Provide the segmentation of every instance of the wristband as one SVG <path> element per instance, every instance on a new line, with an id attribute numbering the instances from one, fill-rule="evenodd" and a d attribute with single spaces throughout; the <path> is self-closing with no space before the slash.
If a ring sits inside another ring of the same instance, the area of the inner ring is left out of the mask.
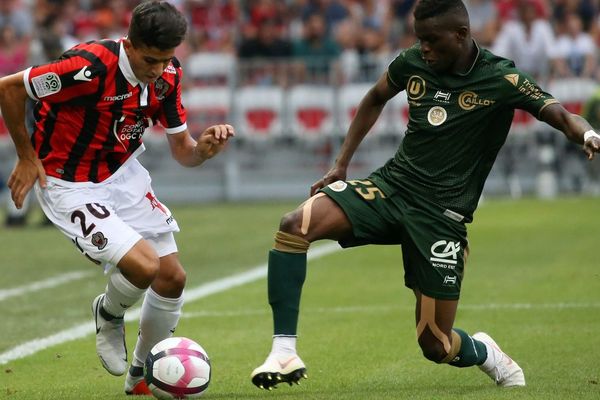
<path id="1" fill-rule="evenodd" d="M 600 139 L 600 135 L 598 134 L 593 130 L 589 130 L 585 132 L 583 136 L 584 142 L 588 142 L 586 141 L 593 137 Z"/>

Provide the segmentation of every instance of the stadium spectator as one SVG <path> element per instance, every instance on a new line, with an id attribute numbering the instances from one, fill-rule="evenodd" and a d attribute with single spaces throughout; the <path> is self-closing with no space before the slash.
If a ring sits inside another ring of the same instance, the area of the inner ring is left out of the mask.
<path id="1" fill-rule="evenodd" d="M 551 24 L 545 19 L 539 16 L 534 0 L 517 0 L 516 5 L 517 18 L 504 22 L 492 46 L 493 52 L 501 56 L 509 58 L 515 61 L 517 67 L 539 80 L 547 78 L 550 72 L 550 61 L 553 55 L 553 46 L 555 38 Z"/>
<path id="2" fill-rule="evenodd" d="M 33 33 L 34 28 L 31 14 L 26 9 L 20 0 L 2 0 L 0 3 L 0 28 L 8 25 L 13 27 L 15 34 L 18 39 L 29 38 Z"/>
<path id="3" fill-rule="evenodd" d="M 305 20 L 311 15 L 318 14 L 324 17 L 326 24 L 327 31 L 330 35 L 335 29 L 337 25 L 351 15 L 347 5 L 348 1 L 332 0 L 296 0 L 296 3 L 303 3 L 301 11 L 302 19 Z"/>
<path id="4" fill-rule="evenodd" d="M 340 49 L 338 45 L 327 33 L 324 17 L 319 14 L 312 14 L 305 20 L 303 38 L 293 43 L 293 55 L 301 68 L 299 80 L 304 81 L 307 77 L 312 82 L 329 82 L 330 65 L 337 59 L 340 53 Z"/>
<path id="5" fill-rule="evenodd" d="M 268 261 L 268 299 L 272 309 L 274 327 L 271 351 L 265 362 L 251 373 L 252 382 L 260 388 L 270 389 L 282 382 L 293 384 L 306 376 L 306 368 L 296 351 L 297 329 L 301 294 L 307 271 L 307 252 L 312 241 L 323 239 L 337 240 L 343 248 L 371 244 L 401 244 L 406 286 L 414 291 L 417 340 L 424 356 L 431 361 L 459 367 L 479 366 L 498 386 L 525 386 L 525 377 L 519 365 L 500 349 L 490 336 L 482 332 L 470 335 L 454 326 L 468 248 L 466 223 L 472 222 L 486 179 L 507 136 L 516 108 L 523 109 L 564 133 L 567 138 L 582 145 L 582 150 L 590 159 L 600 151 L 600 137 L 584 119 L 569 112 L 510 61 L 478 47 L 470 35 L 468 14 L 462 0 L 420 0 L 415 9 L 415 30 L 419 43 L 399 55 L 362 99 L 332 168 L 310 190 L 311 197 L 282 218 Z M 346 180 L 350 162 L 362 140 L 380 116 L 386 103 L 404 89 L 408 92 L 410 122 L 404 139 L 393 158 L 364 180 Z"/>
<path id="6" fill-rule="evenodd" d="M 28 41 L 21 39 L 17 37 L 15 28 L 11 25 L 5 25 L 0 28 L 0 76 L 11 74 L 24 68 L 27 62 L 28 56 Z"/>
<path id="7" fill-rule="evenodd" d="M 563 27 L 563 32 L 558 35 L 553 53 L 553 64 L 555 71 L 555 76 L 560 77 L 581 77 L 592 78 L 595 76 L 597 68 L 597 57 L 595 44 L 591 35 L 583 31 L 583 23 L 579 15 L 570 11 L 565 15 L 562 23 Z"/>
<path id="8" fill-rule="evenodd" d="M 125 382 L 125 392 L 129 394 L 150 394 L 143 377 L 143 366 L 149 351 L 157 342 L 172 335 L 177 325 L 182 307 L 185 272 L 180 263 L 173 233 L 180 230 L 171 213 L 155 196 L 148 172 L 136 159 L 145 150 L 141 140 L 147 127 L 159 122 L 165 129 L 172 156 L 181 164 L 189 167 L 198 166 L 221 151 L 234 132 L 230 125 L 216 125 L 207 129 L 195 141 L 187 130 L 185 109 L 181 103 L 181 67 L 174 55 L 176 47 L 183 41 L 187 26 L 185 18 L 167 1 L 147 1 L 135 7 L 127 38 L 82 43 L 68 51 L 59 61 L 29 68 L 24 71 L 0 79 L 0 106 L 19 158 L 7 182 L 15 206 L 20 209 L 27 194 L 33 186 L 43 211 L 59 230 L 72 240 L 78 250 L 91 261 L 111 270 L 106 290 L 93 301 L 92 308 L 96 326 L 96 350 L 104 368 L 113 375 L 124 375 L 128 368 L 123 316 L 127 309 L 143 297 L 139 333 L 131 364 Z M 23 122 L 27 98 L 36 99 L 36 127 L 31 139 Z"/>
<path id="9" fill-rule="evenodd" d="M 478 43 L 484 47 L 490 47 L 492 44 L 497 32 L 498 27 L 497 20 L 497 10 L 493 0 L 470 0 L 465 1 L 471 22 L 471 31 L 474 38 Z"/>
<path id="10" fill-rule="evenodd" d="M 243 59 L 258 58 L 268 59 L 277 58 L 289 58 L 292 54 L 292 46 L 290 42 L 281 37 L 280 30 L 275 20 L 266 18 L 258 22 L 257 26 L 251 25 L 245 32 L 246 36 L 241 43 L 238 50 L 239 57 Z"/>

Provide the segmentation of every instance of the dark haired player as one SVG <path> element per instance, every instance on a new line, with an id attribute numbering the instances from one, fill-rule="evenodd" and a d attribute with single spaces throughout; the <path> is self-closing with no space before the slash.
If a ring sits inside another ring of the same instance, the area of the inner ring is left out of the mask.
<path id="1" fill-rule="evenodd" d="M 73 242 L 75 248 L 96 264 L 112 267 L 105 292 L 93 300 L 92 309 L 96 324 L 96 349 L 103 366 L 112 375 L 124 375 L 128 367 L 123 317 L 126 310 L 144 296 L 138 338 L 125 384 L 127 394 L 150 394 L 142 376 L 142 366 L 151 347 L 174 332 L 181 312 L 186 274 L 179 260 L 173 232 L 180 231 L 168 208 L 157 199 L 151 187 L 149 174 L 136 158 L 143 151 L 142 136 L 149 126 L 159 123 L 165 128 L 172 156 L 184 166 L 196 166 L 220 152 L 235 130 L 229 125 L 216 125 L 208 128 L 194 141 L 187 128 L 185 110 L 181 103 L 182 68 L 174 55 L 175 48 L 183 41 L 187 28 L 185 17 L 167 1 L 144 1 L 134 9 L 127 37 L 117 41 L 103 40 L 80 44 L 67 51 L 55 62 L 30 68 L 0 80 L 0 106 L 16 148 L 18 160 L 8 182 L 14 204 L 20 208 L 27 193 L 33 186 L 45 215 Z M 31 140 L 24 126 L 25 104 L 27 97 L 37 100 L 35 129 Z"/>
<path id="2" fill-rule="evenodd" d="M 498 57 L 477 45 L 470 35 L 468 14 L 461 0 L 420 0 L 414 11 L 414 27 L 418 43 L 401 53 L 362 100 L 334 165 L 325 176 L 311 187 L 311 197 L 296 209 L 283 217 L 269 256 L 268 275 L 268 298 L 273 311 L 274 331 L 272 350 L 265 362 L 251 373 L 252 382 L 260 388 L 269 389 L 281 382 L 296 382 L 306 375 L 305 365 L 296 352 L 296 337 L 301 291 L 306 273 L 306 254 L 311 242 L 322 239 L 335 239 L 344 247 L 372 244 L 401 244 L 406 284 L 416 296 L 416 326 L 418 343 L 425 357 L 434 362 L 460 367 L 478 366 L 500 386 L 525 386 L 523 370 L 485 333 L 468 334 L 454 325 L 468 248 L 466 224 L 471 222 L 486 179 L 509 131 L 515 108 L 523 109 L 562 132 L 571 140 L 583 145 L 583 150 L 590 160 L 600 149 L 600 137 L 582 117 L 570 113 L 509 60 Z M 347 180 L 347 168 L 357 147 L 379 116 L 386 102 L 404 89 L 407 93 L 409 104 L 409 123 L 405 138 L 393 158 L 365 179 Z"/>

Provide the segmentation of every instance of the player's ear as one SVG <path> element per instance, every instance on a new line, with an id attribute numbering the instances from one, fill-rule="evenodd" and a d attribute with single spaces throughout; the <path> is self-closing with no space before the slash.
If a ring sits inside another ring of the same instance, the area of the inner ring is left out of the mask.
<path id="1" fill-rule="evenodd" d="M 469 33 L 469 28 L 466 26 L 460 26 L 456 31 L 455 35 L 456 35 L 457 40 L 460 42 L 464 41 L 467 37 Z"/>
<path id="2" fill-rule="evenodd" d="M 127 53 L 128 52 L 133 48 L 133 46 L 130 40 L 126 38 L 124 38 L 122 42 L 123 42 L 124 47 Z"/>

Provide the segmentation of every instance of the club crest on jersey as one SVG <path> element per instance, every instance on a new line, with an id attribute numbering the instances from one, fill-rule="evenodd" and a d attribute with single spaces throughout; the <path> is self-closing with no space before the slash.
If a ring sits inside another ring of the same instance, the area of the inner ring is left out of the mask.
<path id="1" fill-rule="evenodd" d="M 155 95 L 158 100 L 163 100 L 166 94 L 170 87 L 170 84 L 165 81 L 162 77 L 160 77 L 155 81 L 154 86 L 155 84 L 154 89 Z"/>
<path id="2" fill-rule="evenodd" d="M 447 112 L 444 108 L 439 106 L 435 106 L 430 109 L 427 115 L 427 118 L 430 124 L 434 126 L 438 126 L 442 124 L 446 121 L 447 117 Z"/>
<path id="3" fill-rule="evenodd" d="M 104 249 L 108 243 L 108 239 L 106 238 L 102 232 L 97 232 L 92 235 L 91 239 L 91 243 L 95 246 L 100 250 Z"/>
<path id="4" fill-rule="evenodd" d="M 51 72 L 32 78 L 31 81 L 36 95 L 40 98 L 48 96 L 57 93 L 61 90 L 61 82 L 59 77 L 55 72 Z"/>
<path id="5" fill-rule="evenodd" d="M 344 191 L 347 187 L 347 183 L 341 180 L 339 180 L 337 181 L 332 183 L 327 186 L 333 191 L 336 192 L 340 192 Z"/>

